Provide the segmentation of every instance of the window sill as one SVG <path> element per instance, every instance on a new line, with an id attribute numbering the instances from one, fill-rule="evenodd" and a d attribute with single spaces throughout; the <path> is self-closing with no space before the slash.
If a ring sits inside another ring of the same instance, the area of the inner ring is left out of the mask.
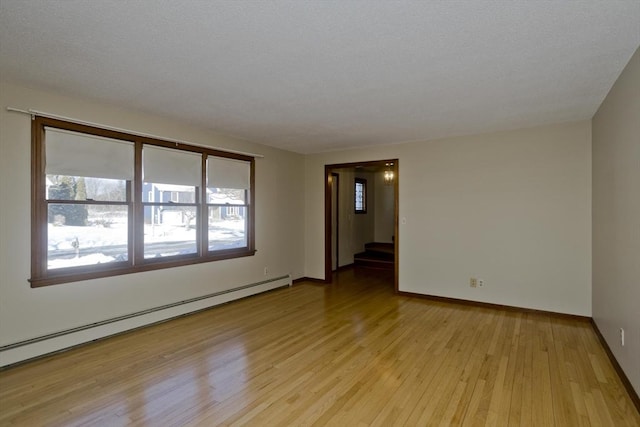
<path id="1" fill-rule="evenodd" d="M 87 280 L 116 276 L 183 266 L 236 258 L 252 256 L 256 253 L 256 250 L 243 248 L 223 251 L 203 257 L 191 256 L 179 259 L 158 261 L 154 260 L 145 262 L 139 265 L 133 266 L 107 268 L 93 271 L 52 273 L 44 277 L 38 277 L 29 279 L 32 288 L 35 288 Z"/>

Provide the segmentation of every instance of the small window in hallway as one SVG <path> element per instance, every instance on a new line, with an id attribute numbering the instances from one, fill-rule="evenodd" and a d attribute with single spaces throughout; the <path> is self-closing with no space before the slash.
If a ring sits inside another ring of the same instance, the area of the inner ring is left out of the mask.
<path id="1" fill-rule="evenodd" d="M 355 178 L 355 214 L 367 214 L 367 183 L 366 179 Z"/>

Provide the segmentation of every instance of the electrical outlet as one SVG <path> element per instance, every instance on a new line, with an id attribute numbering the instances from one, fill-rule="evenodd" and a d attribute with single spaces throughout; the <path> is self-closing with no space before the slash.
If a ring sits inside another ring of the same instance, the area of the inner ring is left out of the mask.
<path id="1" fill-rule="evenodd" d="M 484 285 L 484 281 L 482 279 L 478 279 L 478 287 L 483 287 Z"/>
<path id="2" fill-rule="evenodd" d="M 623 328 L 620 328 L 620 342 L 621 346 L 625 346 L 625 332 Z"/>
<path id="3" fill-rule="evenodd" d="M 477 287 L 478 283 L 477 279 L 475 278 L 470 278 L 470 287 L 475 288 Z"/>
<path id="4" fill-rule="evenodd" d="M 264 276 L 267 276 L 268 274 L 268 267 L 265 266 L 264 269 Z"/>

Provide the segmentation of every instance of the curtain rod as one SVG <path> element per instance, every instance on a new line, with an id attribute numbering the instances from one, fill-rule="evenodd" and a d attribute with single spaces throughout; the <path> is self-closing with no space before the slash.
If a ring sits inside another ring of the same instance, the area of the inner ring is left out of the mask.
<path id="1" fill-rule="evenodd" d="M 264 155 L 260 154 L 246 152 L 220 147 L 216 147 L 170 138 L 163 137 L 151 134 L 100 124 L 71 118 L 30 109 L 26 110 L 12 107 L 6 107 L 7 111 L 30 115 L 32 118 L 36 116 L 69 121 L 78 124 L 102 128 L 109 130 L 127 133 L 137 136 L 152 138 L 171 142 L 196 146 L 200 147 L 223 151 L 231 153 L 244 155 L 256 158 L 264 158 Z"/>

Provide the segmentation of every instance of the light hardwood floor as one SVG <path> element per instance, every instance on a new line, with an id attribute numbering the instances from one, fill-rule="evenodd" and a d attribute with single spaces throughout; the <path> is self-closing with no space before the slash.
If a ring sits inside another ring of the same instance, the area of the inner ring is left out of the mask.
<path id="1" fill-rule="evenodd" d="M 350 270 L 339 273 L 333 285 L 302 284 L 224 305 L 207 311 L 115 337 L 0 372 L 0 425 L 38 426 L 94 425 L 98 426 L 141 425 L 155 426 L 212 425 L 294 426 L 302 425 L 379 426 L 471 425 L 524 426 L 572 426 L 587 425 L 640 426 L 640 417 L 588 322 L 565 317 L 469 306 L 394 295 L 389 272 Z"/>

